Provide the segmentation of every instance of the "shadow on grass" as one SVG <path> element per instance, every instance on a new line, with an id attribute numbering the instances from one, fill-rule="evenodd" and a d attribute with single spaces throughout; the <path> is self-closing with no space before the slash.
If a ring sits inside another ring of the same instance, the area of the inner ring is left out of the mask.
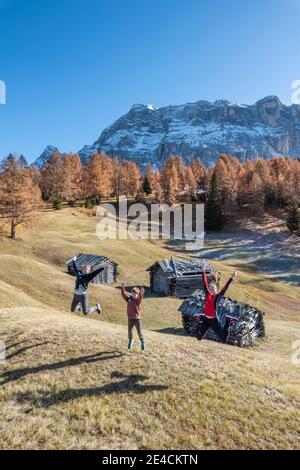
<path id="1" fill-rule="evenodd" d="M 18 346 L 24 343 L 28 342 L 28 340 L 22 340 L 16 343 L 10 344 L 6 346 L 6 351 L 10 349 Z"/>
<path id="2" fill-rule="evenodd" d="M 11 350 L 9 349 L 15 348 L 20 345 L 26 343 L 36 341 L 40 341 L 40 338 L 21 339 L 20 341 L 14 342 L 16 343 L 10 342 L 13 340 L 21 337 L 23 332 L 12 336 L 6 340 L 5 339 L 6 345 L 6 351 Z M 37 346 L 45 344 L 48 344 L 49 342 L 44 343 L 43 341 L 43 343 L 32 345 L 29 346 Z"/>
<path id="3" fill-rule="evenodd" d="M 34 345 L 25 346 L 7 356 L 6 357 L 7 360 L 12 358 L 25 352 L 28 350 L 33 349 L 33 348 L 49 344 L 49 342 L 40 342 L 42 343 L 32 344 Z M 20 344 L 24 342 L 20 342 L 16 344 Z M 12 347 L 17 345 L 13 345 L 9 347 Z"/>
<path id="4" fill-rule="evenodd" d="M 198 258 L 199 248 L 199 242 L 195 244 L 195 241 L 192 241 L 187 239 L 179 240 L 181 239 L 176 239 L 174 240 L 166 240 L 164 243 L 164 247 L 171 251 L 172 251 L 177 254 L 187 255 L 193 257 L 193 256 Z"/>
<path id="5" fill-rule="evenodd" d="M 118 381 L 114 381 L 101 387 L 89 388 L 80 388 L 76 389 L 70 388 L 62 390 L 56 393 L 46 392 L 40 392 L 40 396 L 37 396 L 30 393 L 19 393 L 17 396 L 17 401 L 22 404 L 30 402 L 35 406 L 47 408 L 51 406 L 86 397 L 95 397 L 105 395 L 128 393 L 141 394 L 151 391 L 162 391 L 168 389 L 168 386 L 164 385 L 151 385 L 140 383 L 149 379 L 149 377 L 144 375 L 126 375 L 119 372 L 114 372 L 110 375 L 112 379 L 121 379 Z"/>
<path id="6" fill-rule="evenodd" d="M 183 329 L 183 328 L 182 328 L 169 327 L 158 330 L 152 330 L 155 331 L 157 333 L 167 334 L 170 335 L 185 336 L 189 336 Z"/>
<path id="7" fill-rule="evenodd" d="M 24 331 L 23 330 L 18 332 L 17 332 L 5 340 L 6 342 L 16 340 L 14 339 L 18 339 L 23 335 Z M 22 342 L 26 340 L 21 340 L 23 341 L 19 341 Z"/>
<path id="8" fill-rule="evenodd" d="M 56 370 L 79 365 L 87 363 L 87 364 L 116 358 L 121 357 L 124 353 L 117 351 L 110 352 L 100 352 L 93 355 L 89 355 L 76 358 L 72 358 L 64 361 L 53 363 L 39 365 L 41 366 L 23 368 L 5 372 L 5 373 L 0 376 L 1 381 L 0 384 L 1 385 L 20 379 L 28 375 L 32 375 L 36 374 L 40 372 Z"/>
<path id="9" fill-rule="evenodd" d="M 260 245 L 256 240 L 245 240 L 245 244 L 235 245 L 217 244 L 203 248 L 198 254 L 201 257 L 224 262 L 232 262 L 234 259 L 234 264 L 245 271 L 255 273 L 257 272 L 265 275 L 272 276 L 273 280 L 283 282 L 290 284 L 300 285 L 299 256 L 299 251 L 294 252 L 291 244 L 287 246 L 284 244 L 267 242 Z"/>

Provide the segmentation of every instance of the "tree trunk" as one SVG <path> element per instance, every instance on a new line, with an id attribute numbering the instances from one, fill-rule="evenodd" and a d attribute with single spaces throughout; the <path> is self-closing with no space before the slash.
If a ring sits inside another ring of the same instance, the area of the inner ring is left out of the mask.
<path id="1" fill-rule="evenodd" d="M 14 241 L 16 238 L 16 225 L 12 220 L 11 225 L 11 237 Z"/>

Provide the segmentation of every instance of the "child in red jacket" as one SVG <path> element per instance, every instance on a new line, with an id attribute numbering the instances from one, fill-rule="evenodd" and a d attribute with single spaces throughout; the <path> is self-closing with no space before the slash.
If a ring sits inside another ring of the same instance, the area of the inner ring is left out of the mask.
<path id="1" fill-rule="evenodd" d="M 218 293 L 217 289 L 216 278 L 214 278 L 208 285 L 206 274 L 204 270 L 203 275 L 203 280 L 205 292 L 204 315 L 202 323 L 197 332 L 197 339 L 202 340 L 209 328 L 212 328 L 222 342 L 226 343 L 226 338 L 223 330 L 219 322 L 217 314 L 217 303 L 225 294 L 230 285 L 233 281 L 237 274 L 237 271 L 234 272 L 232 276 L 226 283 L 220 292 Z"/>
<path id="2" fill-rule="evenodd" d="M 145 351 L 145 344 L 143 335 L 142 330 L 142 326 L 140 306 L 144 296 L 144 288 L 138 289 L 136 286 L 132 289 L 130 294 L 125 291 L 125 286 L 126 285 L 122 284 L 121 293 L 122 297 L 127 303 L 128 329 L 128 349 L 132 349 L 134 341 L 133 338 L 133 328 L 135 327 L 138 333 L 141 344 L 141 349 Z"/>

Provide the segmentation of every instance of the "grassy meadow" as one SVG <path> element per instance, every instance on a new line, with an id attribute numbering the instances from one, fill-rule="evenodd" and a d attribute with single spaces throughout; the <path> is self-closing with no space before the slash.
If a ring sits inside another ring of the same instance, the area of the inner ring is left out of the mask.
<path id="1" fill-rule="evenodd" d="M 299 414 L 300 396 L 299 367 L 291 362 L 292 342 L 300 338 L 299 308 L 300 288 L 276 281 L 272 277 L 241 269 L 237 280 L 230 289 L 230 296 L 257 306 L 266 312 L 267 337 L 248 350 L 206 341 L 200 342 L 182 334 L 178 300 L 156 296 L 147 291 L 142 308 L 147 350 L 142 354 L 137 344 L 132 352 L 127 351 L 126 307 L 117 286 L 90 286 L 89 295 L 91 303 L 101 300 L 103 314 L 89 317 L 68 313 L 75 281 L 66 271 L 65 261 L 79 252 L 102 254 L 119 263 L 119 281 L 129 286 L 150 284 L 146 268 L 159 258 L 185 255 L 158 241 L 114 240 L 98 240 L 96 236 L 97 218 L 85 209 L 67 208 L 60 211 L 43 212 L 34 227 L 20 229 L 17 241 L 9 240 L 4 229 L 0 239 L 0 339 L 6 344 L 6 364 L 0 364 L 0 399 L 2 411 L 0 421 L 0 448 L 5 449 L 152 449 L 226 449 L 293 449 L 299 447 L 300 418 Z M 225 281 L 239 261 L 230 259 L 213 261 Z"/>

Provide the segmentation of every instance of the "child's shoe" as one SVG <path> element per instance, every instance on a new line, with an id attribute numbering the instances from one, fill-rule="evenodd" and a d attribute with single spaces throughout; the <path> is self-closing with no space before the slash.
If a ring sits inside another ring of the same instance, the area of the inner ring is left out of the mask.
<path id="1" fill-rule="evenodd" d="M 98 314 L 101 314 L 101 309 L 102 311 L 101 306 L 100 304 L 99 304 L 96 305 L 96 310 Z"/>
<path id="2" fill-rule="evenodd" d="M 134 342 L 133 338 L 132 340 L 129 340 L 128 345 L 128 349 L 131 350 L 133 346 Z"/>
<path id="3" fill-rule="evenodd" d="M 145 349 L 145 342 L 143 341 L 141 341 L 141 350 L 144 351 Z"/>

